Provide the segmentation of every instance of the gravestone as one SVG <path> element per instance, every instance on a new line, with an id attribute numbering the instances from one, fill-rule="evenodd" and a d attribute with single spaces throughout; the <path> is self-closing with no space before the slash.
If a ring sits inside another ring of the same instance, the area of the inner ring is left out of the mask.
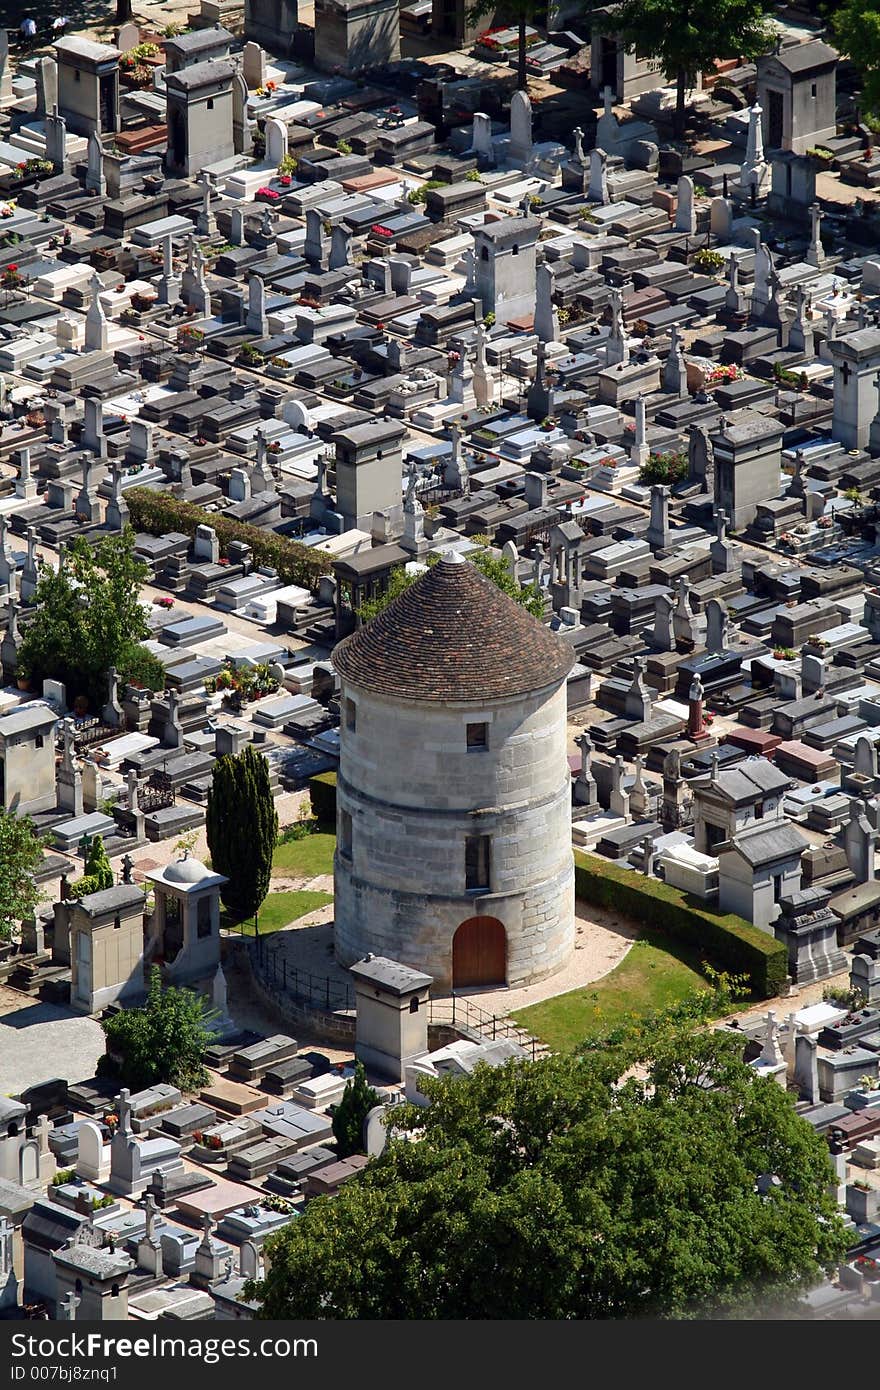
<path id="1" fill-rule="evenodd" d="M 100 1128 L 92 1121 L 86 1120 L 81 1122 L 77 1131 L 77 1152 L 76 1171 L 79 1176 L 90 1182 L 101 1182 L 106 1174 L 103 1137 Z"/>
<path id="2" fill-rule="evenodd" d="M 527 168 L 531 161 L 533 152 L 532 121 L 532 108 L 530 99 L 524 91 L 515 91 L 511 97 L 510 110 L 510 135 L 509 156 L 511 161 L 523 169 Z"/>
<path id="3" fill-rule="evenodd" d="M 490 116 L 482 112 L 475 112 L 473 116 L 472 131 L 472 152 L 478 159 L 488 163 L 494 163 L 494 148 L 492 136 L 492 121 Z"/>
<path id="4" fill-rule="evenodd" d="M 86 179 L 86 190 L 97 194 L 103 198 L 106 194 L 106 182 L 103 165 L 103 147 L 100 137 L 97 132 L 93 130 L 88 137 L 88 145 Z"/>
<path id="5" fill-rule="evenodd" d="M 685 175 L 678 180 L 677 204 L 674 230 L 692 237 L 696 232 L 696 214 L 694 206 L 694 182 L 689 176 Z"/>
<path id="6" fill-rule="evenodd" d="M 265 87 L 267 78 L 266 71 L 266 54 L 260 45 L 252 41 L 247 41 L 244 46 L 242 56 L 242 71 L 249 90 Z"/>
<path id="7" fill-rule="evenodd" d="M 270 165 L 277 167 L 288 154 L 288 135 L 287 126 L 280 120 L 271 116 L 266 119 L 265 131 L 266 151 L 266 162 Z"/>

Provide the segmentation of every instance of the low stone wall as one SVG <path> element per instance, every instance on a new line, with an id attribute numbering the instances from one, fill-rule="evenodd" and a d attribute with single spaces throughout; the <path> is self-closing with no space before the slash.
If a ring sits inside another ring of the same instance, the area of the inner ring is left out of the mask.
<path id="1" fill-rule="evenodd" d="M 289 992 L 275 987 L 260 974 L 255 956 L 243 942 L 235 952 L 236 962 L 246 971 L 257 998 L 278 1016 L 285 1027 L 290 1027 L 294 1032 L 304 1029 L 311 1037 L 333 1043 L 343 1043 L 353 1047 L 355 1039 L 355 1016 L 314 1008 L 293 998 Z"/>
<path id="2" fill-rule="evenodd" d="M 260 975 L 255 955 L 244 942 L 228 942 L 227 951 L 245 972 L 256 997 L 278 1020 L 280 1025 L 294 1033 L 304 1030 L 310 1037 L 330 1043 L 341 1043 L 354 1048 L 356 1034 L 355 1016 L 314 1008 L 296 1000 L 286 991 L 275 987 Z M 448 1023 L 430 1023 L 428 1027 L 428 1041 L 431 1050 L 444 1046 L 466 1036 L 478 1037 Z"/>

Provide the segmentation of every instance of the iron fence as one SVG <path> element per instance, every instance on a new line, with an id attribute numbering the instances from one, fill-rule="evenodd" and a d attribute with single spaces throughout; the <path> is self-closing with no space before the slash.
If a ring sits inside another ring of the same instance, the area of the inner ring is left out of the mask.
<path id="1" fill-rule="evenodd" d="M 284 955 L 271 948 L 271 937 L 258 937 L 250 943 L 255 970 L 266 984 L 298 1005 L 325 1012 L 354 1012 L 355 996 L 353 988 L 328 976 L 318 975 L 291 964 Z M 512 1018 L 492 1014 L 465 997 L 453 995 L 448 997 L 429 1000 L 429 1024 L 448 1026 L 461 1035 L 477 1040 L 491 1041 L 507 1039 L 518 1043 L 533 1060 L 547 1052 L 543 1043 L 518 1026 Z"/>
<path id="2" fill-rule="evenodd" d="M 105 741 L 110 738 L 121 736 L 126 730 L 105 723 L 100 717 L 97 716 L 76 721 L 74 729 L 74 748 L 78 752 L 85 748 Z"/>
<path id="3" fill-rule="evenodd" d="M 328 1012 L 349 1011 L 355 1008 L 354 992 L 351 987 L 334 980 L 329 976 L 320 976 L 290 964 L 285 957 L 270 948 L 265 937 L 257 937 L 253 945 L 258 971 L 264 981 L 277 991 L 286 994 L 297 1003 Z"/>

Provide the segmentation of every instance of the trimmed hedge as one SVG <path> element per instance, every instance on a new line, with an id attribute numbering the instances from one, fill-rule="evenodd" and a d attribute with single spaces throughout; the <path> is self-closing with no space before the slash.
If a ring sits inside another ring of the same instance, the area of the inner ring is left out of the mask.
<path id="1" fill-rule="evenodd" d="M 705 952 L 715 966 L 734 974 L 747 974 L 754 993 L 764 999 L 778 995 L 784 986 L 788 971 L 787 953 L 783 944 L 735 914 L 722 915 L 713 911 L 700 901 L 669 885 L 622 867 L 599 857 L 575 851 L 575 897 L 589 903 L 616 910 L 635 921 L 647 923 L 689 946 Z"/>
<path id="2" fill-rule="evenodd" d="M 332 771 L 311 776 L 308 783 L 311 807 L 313 816 L 320 822 L 331 824 L 336 824 L 336 797 L 337 773 Z"/>
<path id="3" fill-rule="evenodd" d="M 227 517 L 220 513 L 212 513 L 165 492 L 143 487 L 126 489 L 125 500 L 129 508 L 131 523 L 135 529 L 155 535 L 176 531 L 194 538 L 197 526 L 208 525 L 216 532 L 223 554 L 231 541 L 241 541 L 250 546 L 256 566 L 273 566 L 284 583 L 295 584 L 315 590 L 320 577 L 332 574 L 332 561 L 329 556 L 265 529 Z"/>

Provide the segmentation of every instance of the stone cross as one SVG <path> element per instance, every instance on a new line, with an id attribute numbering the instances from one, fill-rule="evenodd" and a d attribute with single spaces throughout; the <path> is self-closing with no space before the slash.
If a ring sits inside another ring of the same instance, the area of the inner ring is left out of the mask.
<path id="1" fill-rule="evenodd" d="M 628 822 L 630 817 L 629 802 L 629 797 L 624 788 L 625 765 L 622 756 L 618 755 L 612 765 L 612 776 L 610 793 L 609 808 L 614 815 L 619 816 Z"/>
<path id="2" fill-rule="evenodd" d="M 642 839 L 643 860 L 642 865 L 642 871 L 645 876 L 650 876 L 653 871 L 654 849 L 654 841 L 652 836 L 649 834 Z"/>
<path id="3" fill-rule="evenodd" d="M 76 1295 L 73 1290 L 69 1290 L 62 1301 L 59 1311 L 61 1320 L 73 1322 L 76 1318 L 76 1312 L 81 1302 L 81 1298 Z"/>
<path id="4" fill-rule="evenodd" d="M 146 1239 L 151 1242 L 155 1239 L 155 1233 L 156 1219 L 158 1208 L 155 1200 L 152 1194 L 148 1192 L 145 1201 L 146 1231 Z"/>
<path id="5" fill-rule="evenodd" d="M 820 205 L 814 202 L 810 207 L 811 227 L 811 238 L 809 247 L 806 254 L 807 263 L 817 268 L 821 267 L 825 259 L 825 254 L 821 239 L 821 227 L 822 215 Z"/>
<path id="6" fill-rule="evenodd" d="M 664 368 L 663 379 L 663 389 L 684 398 L 688 396 L 687 379 L 687 371 L 684 359 L 680 330 L 677 324 L 672 325 L 670 351 Z"/>
<path id="7" fill-rule="evenodd" d="M 583 165 L 588 161 L 584 151 L 583 145 L 584 133 L 582 128 L 578 126 L 573 130 L 574 140 L 574 159 Z"/>
<path id="8" fill-rule="evenodd" d="M 199 182 L 202 192 L 202 207 L 198 219 L 198 229 L 201 234 L 207 236 L 213 236 L 217 229 L 216 219 L 211 209 L 211 195 L 213 187 L 213 181 L 209 173 L 203 169 L 199 177 Z"/>
<path id="9" fill-rule="evenodd" d="M 633 660 L 633 679 L 625 697 L 625 717 L 641 722 L 645 722 L 651 718 L 652 706 L 652 698 L 644 684 L 644 673 L 646 662 L 644 658 L 636 657 Z"/>
<path id="10" fill-rule="evenodd" d="M 130 1102 L 130 1093 L 127 1088 L 123 1088 L 117 1097 L 117 1105 L 119 1116 L 119 1126 L 118 1133 L 126 1135 L 132 1133 L 131 1122 L 131 1114 L 132 1108 Z"/>
<path id="11" fill-rule="evenodd" d="M 214 1224 L 214 1219 L 209 1212 L 205 1212 L 202 1217 L 201 1223 L 203 1234 L 201 1243 L 199 1248 L 209 1254 L 213 1254 L 212 1241 L 212 1232 Z"/>
<path id="12" fill-rule="evenodd" d="M 56 173 L 65 173 L 67 165 L 66 140 L 67 127 L 65 118 L 60 115 L 57 103 L 54 103 L 51 114 L 45 116 L 45 151 L 47 160 L 51 161 Z"/>
<path id="13" fill-rule="evenodd" d="M 779 1041 L 779 1028 L 775 1011 L 769 1010 L 766 1015 L 766 1023 L 764 1043 L 761 1060 L 771 1065 L 780 1065 L 785 1061 Z"/>
<path id="14" fill-rule="evenodd" d="M 588 731 L 584 729 L 575 741 L 580 751 L 581 757 L 581 766 L 579 776 L 580 780 L 587 780 L 590 770 L 590 762 L 593 746 Z"/>

